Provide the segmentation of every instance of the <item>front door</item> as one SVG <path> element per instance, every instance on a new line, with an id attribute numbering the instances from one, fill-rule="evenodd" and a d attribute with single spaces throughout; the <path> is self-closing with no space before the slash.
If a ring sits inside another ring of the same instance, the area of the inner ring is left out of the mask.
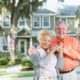
<path id="1" fill-rule="evenodd" d="M 19 51 L 25 55 L 27 55 L 27 41 L 24 39 L 19 39 L 18 44 Z"/>

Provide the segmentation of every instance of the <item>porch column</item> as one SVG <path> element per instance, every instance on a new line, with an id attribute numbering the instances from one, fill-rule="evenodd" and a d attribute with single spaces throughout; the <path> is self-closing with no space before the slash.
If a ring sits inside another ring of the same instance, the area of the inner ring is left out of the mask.
<path id="1" fill-rule="evenodd" d="M 54 31 L 55 29 L 56 24 L 55 19 L 55 15 L 54 17 Z"/>
<path id="2" fill-rule="evenodd" d="M 33 45 L 32 41 L 32 37 L 30 37 L 30 43 L 29 47 L 32 47 Z"/>

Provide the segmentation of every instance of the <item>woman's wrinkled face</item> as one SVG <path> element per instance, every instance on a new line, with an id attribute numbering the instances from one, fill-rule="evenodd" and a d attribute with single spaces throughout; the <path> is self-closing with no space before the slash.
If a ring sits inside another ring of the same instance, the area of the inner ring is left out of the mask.
<path id="1" fill-rule="evenodd" d="M 46 36 L 42 37 L 39 41 L 40 46 L 44 49 L 45 49 L 49 48 L 50 44 L 51 37 L 49 36 Z"/>

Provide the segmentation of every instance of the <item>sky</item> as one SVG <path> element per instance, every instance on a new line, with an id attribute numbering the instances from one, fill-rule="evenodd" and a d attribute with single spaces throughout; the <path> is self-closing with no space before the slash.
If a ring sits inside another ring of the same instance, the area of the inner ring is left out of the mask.
<path id="1" fill-rule="evenodd" d="M 58 0 L 46 0 L 48 1 L 44 4 L 44 8 L 46 8 L 53 11 L 56 10 L 57 7 L 62 7 L 62 5 L 61 4 L 56 1 Z M 63 4 L 68 5 L 74 5 L 75 6 L 80 5 L 80 0 L 65 0 L 65 3 Z"/>

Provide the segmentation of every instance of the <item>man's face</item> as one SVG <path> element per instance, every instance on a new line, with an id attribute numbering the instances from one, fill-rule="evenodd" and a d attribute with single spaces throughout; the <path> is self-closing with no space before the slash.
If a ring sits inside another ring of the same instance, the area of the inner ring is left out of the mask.
<path id="1" fill-rule="evenodd" d="M 66 36 L 67 30 L 67 26 L 63 23 L 61 23 L 57 25 L 56 28 L 56 32 L 57 38 L 58 36 L 61 40 L 62 39 Z"/>

